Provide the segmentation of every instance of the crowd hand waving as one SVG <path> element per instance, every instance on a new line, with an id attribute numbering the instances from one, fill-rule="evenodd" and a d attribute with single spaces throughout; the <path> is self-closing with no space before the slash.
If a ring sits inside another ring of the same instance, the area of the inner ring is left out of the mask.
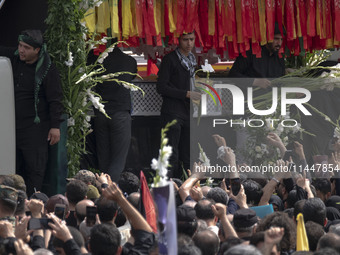
<path id="1" fill-rule="evenodd" d="M 296 180 L 296 185 L 297 185 L 303 189 L 306 189 L 307 187 L 306 179 L 300 174 L 298 174 Z"/>
<path id="2" fill-rule="evenodd" d="M 179 188 L 177 184 L 171 179 L 173 178 L 170 178 L 170 179 L 173 184 L 175 191 L 178 192 Z"/>
<path id="3" fill-rule="evenodd" d="M 255 78 L 252 85 L 253 87 L 257 87 L 265 89 L 272 86 L 271 81 L 267 80 L 269 79 L 261 78 Z"/>
<path id="4" fill-rule="evenodd" d="M 48 223 L 49 225 L 52 229 L 52 234 L 57 238 L 63 241 L 64 243 L 69 240 L 73 238 L 67 226 L 65 221 L 61 221 L 58 217 L 53 214 L 48 214 L 47 217 L 53 220 L 53 223 Z"/>
<path id="5" fill-rule="evenodd" d="M 236 166 L 236 157 L 234 152 L 231 148 L 227 147 L 225 149 L 225 153 L 222 158 L 224 162 L 232 166 Z"/>
<path id="6" fill-rule="evenodd" d="M 212 136 L 215 142 L 218 147 L 224 146 L 225 147 L 227 146 L 225 138 L 217 134 L 216 134 L 212 135 Z"/>
<path id="7" fill-rule="evenodd" d="M 334 150 L 338 155 L 339 157 L 340 151 L 340 139 L 338 138 L 334 145 Z"/>
<path id="8" fill-rule="evenodd" d="M 202 162 L 197 163 L 195 162 L 193 166 L 193 169 L 191 171 L 191 175 L 190 177 L 194 178 L 198 178 L 200 180 L 206 178 L 205 175 L 204 168 L 206 167 L 200 163 Z"/>
<path id="9" fill-rule="evenodd" d="M 99 214 L 96 214 L 96 220 L 94 224 L 88 225 L 86 222 L 87 222 L 87 217 L 84 218 L 83 222 L 87 224 L 85 225 L 88 227 L 93 227 L 95 225 L 98 225 L 101 224 L 100 217 L 99 219 Z"/>
<path id="10" fill-rule="evenodd" d="M 235 196 L 234 196 L 231 191 L 229 197 L 232 198 L 241 209 L 246 208 L 248 208 L 247 201 L 247 197 L 245 193 L 243 185 L 241 184 L 240 190 L 239 191 L 237 195 Z"/>
<path id="11" fill-rule="evenodd" d="M 51 128 L 49 131 L 47 139 L 48 142 L 49 140 L 51 146 L 52 145 L 53 145 L 58 143 L 60 139 L 60 129 L 56 128 Z"/>
<path id="12" fill-rule="evenodd" d="M 1 220 L 0 223 L 0 237 L 5 239 L 9 237 L 15 237 L 12 224 L 10 222 L 3 220 Z"/>
<path id="13" fill-rule="evenodd" d="M 104 184 L 111 185 L 112 181 L 110 175 L 109 175 L 105 173 L 101 173 L 100 176 L 97 172 L 95 175 L 96 177 L 96 181 L 99 187 L 102 185 L 100 184 Z"/>
<path id="14" fill-rule="evenodd" d="M 96 177 L 96 179 L 100 184 L 104 184 L 102 183 L 108 184 L 108 181 L 106 176 L 105 173 L 100 173 L 100 176 L 97 172 L 95 175 Z"/>
<path id="15" fill-rule="evenodd" d="M 271 254 L 271 253 L 273 246 L 281 242 L 282 239 L 284 235 L 284 228 L 276 227 L 272 227 L 265 231 L 264 242 L 264 246 L 262 250 L 262 251 L 264 255 L 268 255 Z"/>
<path id="16" fill-rule="evenodd" d="M 298 156 L 300 160 L 304 160 L 305 158 L 304 150 L 303 149 L 303 145 L 296 141 L 294 141 L 294 151 Z"/>
<path id="17" fill-rule="evenodd" d="M 227 206 L 221 203 L 217 203 L 214 205 L 212 205 L 212 209 L 214 213 L 214 215 L 220 219 L 224 217 L 226 217 L 227 207 Z"/>
<path id="18" fill-rule="evenodd" d="M 31 211 L 33 219 L 34 218 L 41 218 L 42 215 L 44 211 L 44 205 L 42 201 L 37 199 L 32 199 L 28 201 L 27 206 L 30 211 Z"/>
<path id="19" fill-rule="evenodd" d="M 15 236 L 17 239 L 21 239 L 25 241 L 26 241 L 28 237 L 33 231 L 34 230 L 31 230 L 27 231 L 27 229 L 28 223 L 31 217 L 29 216 L 25 216 L 19 221 L 18 215 L 16 218 L 15 225 Z"/>
<path id="20" fill-rule="evenodd" d="M 340 153 L 333 152 L 329 160 L 329 164 L 332 164 L 334 168 L 335 168 L 337 165 L 339 169 L 340 165 Z"/>
<path id="21" fill-rule="evenodd" d="M 125 198 L 122 192 L 119 188 L 116 183 L 112 182 L 112 184 L 102 191 L 102 195 L 108 199 L 113 200 L 117 202 Z"/>
<path id="22" fill-rule="evenodd" d="M 280 148 L 280 147 L 284 146 L 284 145 L 281 139 L 276 133 L 270 132 L 267 136 L 267 140 L 270 146 L 271 144 L 272 146 Z"/>
<path id="23" fill-rule="evenodd" d="M 313 198 L 314 196 L 312 192 L 310 187 L 310 183 L 309 179 L 308 179 L 304 176 L 303 176 L 300 174 L 299 174 L 296 179 L 296 185 L 297 185 L 306 191 L 307 193 L 308 198 Z"/>
<path id="24" fill-rule="evenodd" d="M 228 188 L 225 181 L 225 178 L 223 178 L 223 179 L 220 186 L 221 186 L 221 187 L 228 195 L 229 197 L 231 193 L 231 192 Z"/>
<path id="25" fill-rule="evenodd" d="M 20 239 L 19 239 L 14 242 L 14 245 L 16 252 L 17 255 L 33 255 L 34 253 L 32 249 Z"/>
<path id="26" fill-rule="evenodd" d="M 285 171 L 279 171 L 275 174 L 275 178 L 279 180 L 282 179 L 286 179 L 291 178 L 291 174 L 288 170 L 287 172 Z M 277 160 L 275 165 L 278 166 L 282 166 L 282 168 L 285 167 L 285 168 L 289 168 L 289 167 L 292 162 L 291 156 L 289 161 L 285 161 L 281 159 Z"/>
<path id="27" fill-rule="evenodd" d="M 190 191 L 190 195 L 192 198 L 193 199 L 197 202 L 201 200 L 203 198 L 203 194 L 201 188 L 202 187 L 195 187 L 195 186 L 191 188 Z"/>

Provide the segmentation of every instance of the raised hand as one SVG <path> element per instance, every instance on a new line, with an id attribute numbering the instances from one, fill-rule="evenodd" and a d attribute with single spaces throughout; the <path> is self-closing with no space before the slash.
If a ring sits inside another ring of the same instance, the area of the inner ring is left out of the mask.
<path id="1" fill-rule="evenodd" d="M 226 147 L 227 146 L 225 138 L 217 134 L 216 134 L 212 135 L 212 136 L 215 142 L 218 147 L 222 146 Z"/>
<path id="2" fill-rule="evenodd" d="M 226 217 L 227 206 L 221 203 L 217 203 L 214 205 L 212 205 L 212 209 L 214 213 L 214 215 L 220 219 L 223 217 Z"/>

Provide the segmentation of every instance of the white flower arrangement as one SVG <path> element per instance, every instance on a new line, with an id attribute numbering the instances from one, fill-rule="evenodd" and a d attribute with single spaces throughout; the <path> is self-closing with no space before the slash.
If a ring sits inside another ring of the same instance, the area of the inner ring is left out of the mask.
<path id="1" fill-rule="evenodd" d="M 199 159 L 202 163 L 203 166 L 208 167 L 210 166 L 210 161 L 208 157 L 207 158 L 206 154 L 203 150 L 200 144 L 198 142 L 199 150 L 200 150 L 199 155 Z"/>
<path id="2" fill-rule="evenodd" d="M 168 140 L 166 137 L 166 133 L 169 129 L 169 128 L 175 124 L 176 124 L 177 120 L 173 120 L 172 122 L 168 123 L 167 124 L 161 131 L 161 146 L 159 150 L 159 154 L 158 159 L 152 159 L 151 166 L 152 169 L 156 171 L 156 174 L 154 178 L 153 177 L 153 182 L 152 186 L 155 187 L 161 187 L 166 185 L 168 178 L 167 173 L 168 175 L 169 159 L 172 154 L 172 147 L 168 145 L 167 146 Z"/>
<path id="3" fill-rule="evenodd" d="M 119 80 L 119 75 L 124 74 L 128 74 L 140 77 L 139 75 L 128 72 L 120 72 L 116 74 L 110 74 L 103 78 L 103 74 L 106 70 L 102 64 L 104 60 L 118 43 L 126 43 L 120 41 L 108 47 L 96 60 L 93 64 L 88 64 L 86 60 L 79 62 L 79 54 L 83 54 L 87 56 L 92 49 L 104 44 L 111 38 L 105 37 L 100 40 L 89 39 L 85 42 L 82 50 L 73 49 L 73 52 L 70 51 L 70 44 L 75 44 L 75 41 L 70 41 L 68 44 L 67 60 L 61 63 L 66 65 L 68 70 L 67 75 L 67 81 L 64 85 L 65 105 L 65 111 L 68 115 L 68 135 L 67 146 L 68 154 L 71 155 L 69 162 L 69 169 L 70 175 L 74 175 L 78 169 L 79 159 L 82 154 L 86 153 L 86 136 L 92 132 L 89 113 L 92 107 L 96 108 L 107 117 L 109 117 L 106 113 L 100 95 L 94 92 L 94 88 L 98 83 L 102 83 L 106 81 L 113 81 L 119 84 L 114 86 L 121 86 L 134 91 L 139 90 L 144 93 L 140 88 L 131 83 Z"/>
<path id="4" fill-rule="evenodd" d="M 340 127 L 335 127 L 334 131 L 334 135 L 333 136 L 339 139 L 340 139 Z"/>
<path id="5" fill-rule="evenodd" d="M 71 66 L 73 65 L 73 58 L 71 50 L 70 52 L 69 50 L 68 59 L 69 60 L 65 61 L 65 65 L 70 67 Z"/>
<path id="6" fill-rule="evenodd" d="M 75 121 L 73 117 L 70 117 L 69 119 L 68 117 L 67 124 L 68 127 L 73 126 L 75 125 Z"/>
<path id="7" fill-rule="evenodd" d="M 298 123 L 295 127 L 283 127 L 281 123 L 283 120 L 292 119 L 288 114 L 284 116 L 277 116 L 273 115 L 269 116 L 263 116 L 262 119 L 264 123 L 264 128 L 255 128 L 247 126 L 246 128 L 248 137 L 245 144 L 244 148 L 239 151 L 248 162 L 246 163 L 255 165 L 266 164 L 266 165 L 273 164 L 276 160 L 280 158 L 280 150 L 271 146 L 267 146 L 267 138 L 268 133 L 273 132 L 277 134 L 281 139 L 285 146 L 290 141 L 295 140 L 301 132 L 305 132 Z M 270 119 L 274 119 L 278 121 L 270 121 Z"/>

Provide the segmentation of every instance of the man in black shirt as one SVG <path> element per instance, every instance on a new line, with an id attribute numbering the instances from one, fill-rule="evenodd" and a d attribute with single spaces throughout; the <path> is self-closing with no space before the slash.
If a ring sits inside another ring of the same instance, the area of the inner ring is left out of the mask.
<path id="1" fill-rule="evenodd" d="M 251 51 L 247 51 L 247 57 L 239 56 L 234 63 L 229 73 L 229 77 L 238 78 L 256 78 L 252 80 L 247 80 L 252 82 L 250 85 L 248 81 L 237 85 L 244 89 L 249 86 L 258 87 L 265 89 L 271 86 L 271 82 L 266 78 L 277 78 L 285 75 L 285 67 L 284 58 L 279 56 L 279 51 L 281 47 L 282 43 L 282 37 L 281 33 L 277 24 L 275 24 L 274 39 L 272 43 L 269 43 L 262 47 L 261 58 L 257 58 Z"/>
<path id="2" fill-rule="evenodd" d="M 157 88 L 157 92 L 162 95 L 163 101 L 161 112 L 161 123 L 162 127 L 176 118 L 177 123 L 171 127 L 167 134 L 169 139 L 169 143 L 172 147 L 173 152 L 170 161 L 171 167 L 169 170 L 168 177 L 180 177 L 182 171 L 178 164 L 179 160 L 183 162 L 184 169 L 190 169 L 190 99 L 195 100 L 200 100 L 201 94 L 198 92 L 193 91 L 194 87 L 194 78 L 196 62 L 195 57 L 191 52 L 194 46 L 195 38 L 195 32 L 180 35 L 178 48 L 164 57 L 158 74 Z"/>
<path id="3" fill-rule="evenodd" d="M 59 142 L 60 136 L 60 131 L 59 126 L 63 107 L 61 102 L 62 98 L 62 92 L 60 78 L 55 66 L 52 62 L 44 44 L 41 31 L 37 30 L 25 30 L 19 36 L 19 44 L 17 49 L 0 47 L 0 55 L 8 57 L 11 61 L 13 72 L 15 97 L 16 143 L 16 172 L 24 177 L 27 187 L 27 193 L 29 196 L 34 193 L 34 189 L 41 190 L 48 157 L 48 144 L 53 145 Z"/>
<path id="4" fill-rule="evenodd" d="M 98 166 L 101 171 L 109 174 L 112 180 L 117 182 L 123 169 L 124 171 L 126 159 L 130 145 L 131 139 L 131 117 L 130 113 L 131 109 L 131 101 L 130 90 L 114 82 L 105 82 L 101 84 L 96 85 L 96 91 L 102 98 L 104 102 L 105 110 L 110 119 L 98 110 L 95 109 L 94 129 L 96 141 L 96 150 L 98 162 Z M 137 63 L 134 58 L 124 53 L 116 46 L 114 49 L 104 61 L 103 64 L 106 70 L 105 74 L 119 72 L 124 72 L 137 73 Z M 124 74 L 117 77 L 120 80 L 130 82 L 134 79 L 135 75 Z"/>

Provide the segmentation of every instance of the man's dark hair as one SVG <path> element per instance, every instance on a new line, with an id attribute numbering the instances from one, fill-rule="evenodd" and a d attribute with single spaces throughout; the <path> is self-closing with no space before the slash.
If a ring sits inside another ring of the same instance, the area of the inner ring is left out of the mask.
<path id="1" fill-rule="evenodd" d="M 230 237 L 226 239 L 222 244 L 220 248 L 220 249 L 219 253 L 222 254 L 228 250 L 232 247 L 242 243 L 246 241 L 237 237 Z"/>
<path id="2" fill-rule="evenodd" d="M 218 187 L 216 187 L 211 189 L 210 189 L 206 196 L 209 200 L 210 199 L 214 200 L 215 203 L 221 203 L 225 205 L 229 204 L 228 203 L 229 198 L 227 193 L 222 189 Z"/>
<path id="3" fill-rule="evenodd" d="M 139 179 L 136 175 L 130 172 L 122 172 L 118 181 L 118 185 L 120 189 L 121 189 L 123 193 L 127 193 L 127 195 L 129 195 L 134 192 L 138 192 L 140 184 Z"/>
<path id="4" fill-rule="evenodd" d="M 295 248 L 296 240 L 296 225 L 293 220 L 288 217 L 285 213 L 281 212 L 275 212 L 273 213 L 268 215 L 264 218 L 260 222 L 256 230 L 257 232 L 264 231 L 272 227 L 280 227 L 284 228 L 284 235 L 280 243 L 281 251 L 285 251 L 287 252 Z"/>
<path id="5" fill-rule="evenodd" d="M 291 190 L 288 194 L 287 201 L 286 199 L 286 204 L 287 208 L 293 208 L 296 202 L 298 201 L 297 192 L 294 188 L 293 190 Z"/>
<path id="6" fill-rule="evenodd" d="M 303 208 L 307 200 L 305 199 L 297 201 L 294 205 L 294 217 L 295 221 L 297 218 L 297 216 L 299 213 L 303 213 Z"/>
<path id="7" fill-rule="evenodd" d="M 187 222 L 177 222 L 177 229 L 178 233 L 184 234 L 189 236 L 192 237 L 195 233 L 198 227 L 198 224 L 196 220 L 195 221 Z"/>
<path id="8" fill-rule="evenodd" d="M 114 222 L 117 228 L 119 228 L 119 227 L 124 225 L 125 224 L 127 219 L 126 218 L 124 213 L 120 207 L 118 207 L 117 211 L 117 215 Z"/>
<path id="9" fill-rule="evenodd" d="M 83 182 L 79 180 L 71 180 L 66 186 L 66 196 L 69 202 L 70 203 L 76 205 L 77 203 L 85 198 L 88 190 L 88 186 Z"/>
<path id="10" fill-rule="evenodd" d="M 202 255 L 202 252 L 201 251 L 197 246 L 193 245 L 186 245 L 182 246 L 178 246 L 178 255 Z"/>
<path id="11" fill-rule="evenodd" d="M 324 248 L 322 249 L 321 249 L 317 251 L 314 252 L 313 255 L 338 255 L 340 254 L 333 249 L 331 248 Z"/>
<path id="12" fill-rule="evenodd" d="M 97 207 L 97 212 L 99 216 L 101 222 L 108 222 L 112 221 L 118 209 L 118 206 L 116 202 L 112 200 L 108 199 L 104 197 L 100 197 L 97 201 L 96 203 Z"/>
<path id="13" fill-rule="evenodd" d="M 245 180 L 242 184 L 244 188 L 245 193 L 247 198 L 247 204 L 256 205 L 254 206 L 258 205 L 259 202 L 263 194 L 262 188 L 260 184 L 252 180 Z"/>
<path id="14" fill-rule="evenodd" d="M 336 252 L 340 253 L 340 236 L 337 235 L 333 233 L 328 233 L 324 235 L 319 239 L 318 246 L 317 246 L 319 250 L 322 249 L 327 248 L 331 248 L 335 250 Z"/>
<path id="15" fill-rule="evenodd" d="M 314 183 L 313 184 L 316 190 L 320 191 L 321 193 L 325 195 L 329 192 L 331 192 L 331 183 L 328 179 L 324 178 L 319 178 L 321 179 L 316 179 Z"/>
<path id="16" fill-rule="evenodd" d="M 91 230 L 90 238 L 90 242 L 89 242 L 92 255 L 109 255 L 116 254 L 116 253 L 121 242 L 121 237 L 120 233 L 116 227 L 114 225 L 110 224 L 98 224 L 100 225 L 95 225 Z"/>
<path id="17" fill-rule="evenodd" d="M 74 240 L 78 246 L 80 248 L 85 246 L 85 242 L 83 237 L 79 230 L 71 226 L 68 226 L 68 228 Z M 53 242 L 53 246 L 63 248 L 64 246 L 64 241 L 60 240 L 62 239 L 54 238 Z"/>
<path id="18" fill-rule="evenodd" d="M 310 251 L 316 251 L 318 242 L 321 237 L 325 234 L 324 230 L 322 226 L 312 221 L 308 221 L 307 223 L 306 221 L 305 227 L 308 239 L 309 247 Z"/>
<path id="19" fill-rule="evenodd" d="M 294 251 L 296 252 L 292 253 L 292 255 L 313 255 L 316 254 L 310 251 Z"/>
<path id="20" fill-rule="evenodd" d="M 287 193 L 288 193 L 292 190 L 294 189 L 294 180 L 291 178 L 284 178 L 286 179 L 282 179 L 282 184 L 285 188 Z"/>
<path id="21" fill-rule="evenodd" d="M 213 255 L 217 254 L 219 247 L 219 239 L 215 233 L 210 230 L 204 230 L 194 235 L 193 240 L 195 244 L 202 252 L 202 254 L 207 255 Z"/>
<path id="22" fill-rule="evenodd" d="M 19 215 L 25 213 L 25 200 L 27 199 L 27 195 L 24 191 L 20 190 L 18 190 L 18 200 L 16 209 L 14 214 L 17 215 Z"/>
<path id="23" fill-rule="evenodd" d="M 252 180 L 256 182 L 261 185 L 262 188 L 264 188 L 268 182 L 268 179 L 267 178 L 263 178 L 263 175 L 260 173 L 252 173 L 251 178 L 247 178 L 250 180 Z"/>
<path id="24" fill-rule="evenodd" d="M 184 234 L 179 234 L 177 238 L 178 248 L 178 255 L 200 255 L 202 254 L 199 248 L 196 246 L 195 245 L 192 239 L 188 236 Z"/>
<path id="25" fill-rule="evenodd" d="M 322 200 L 319 198 L 311 198 L 309 199 L 308 199 L 303 207 L 303 212 L 304 220 L 305 222 L 310 221 L 316 222 L 322 226 L 324 226 L 325 221 L 326 217 L 326 207 Z"/>
<path id="26" fill-rule="evenodd" d="M 215 216 L 211 206 L 215 204 L 213 200 L 207 199 L 202 200 L 198 201 L 194 208 L 196 212 L 196 217 L 199 219 L 207 220 L 210 219 L 214 219 Z"/>

